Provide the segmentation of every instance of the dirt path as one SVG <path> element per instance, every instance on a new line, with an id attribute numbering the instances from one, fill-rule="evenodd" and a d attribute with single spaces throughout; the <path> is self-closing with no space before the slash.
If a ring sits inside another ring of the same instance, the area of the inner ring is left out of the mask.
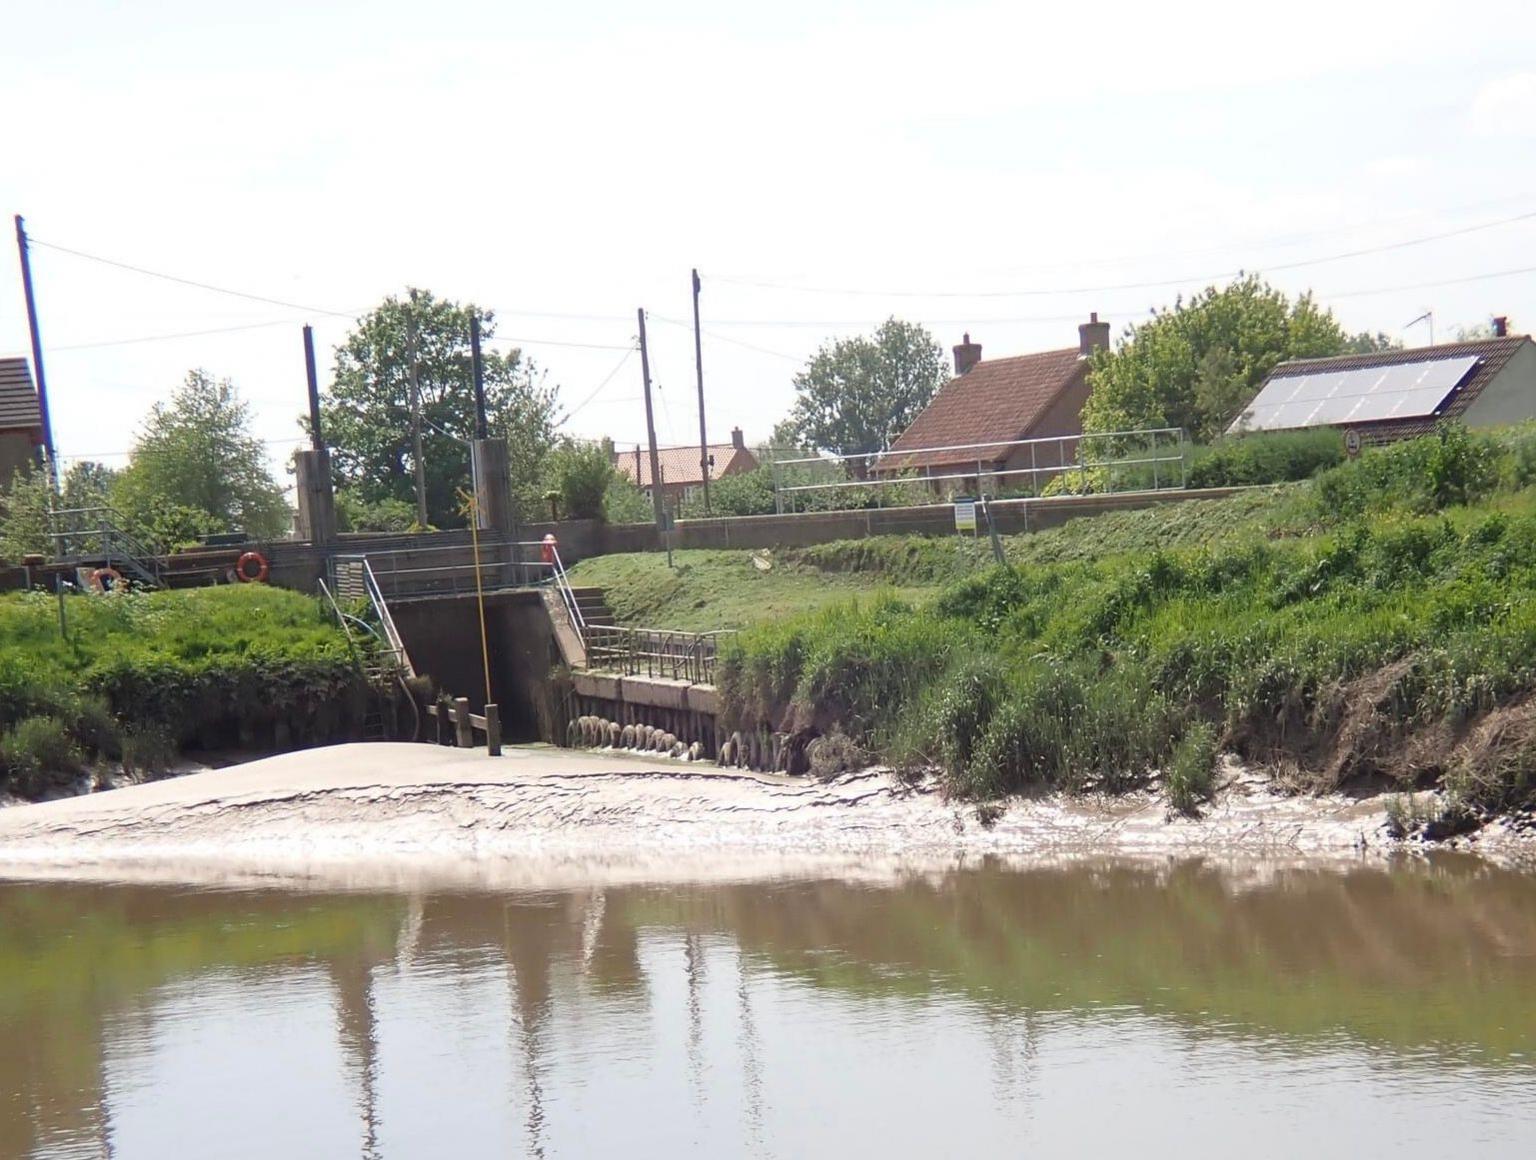
<path id="1" fill-rule="evenodd" d="M 628 757 L 539 748 L 511 749 L 499 760 L 472 752 L 410 744 L 366 744 L 302 751 L 234 767 L 83 797 L 0 810 L 0 875 L 201 878 L 212 875 L 386 878 L 455 867 L 474 876 L 497 875 L 519 882 L 592 875 L 601 866 L 607 875 L 718 877 L 820 863 L 868 865 L 883 861 L 1114 853 L 1307 857 L 1371 856 L 1387 852 L 1381 799 L 1285 797 L 1269 793 L 1258 779 L 1239 778 L 1201 820 L 1169 819 L 1160 801 L 1147 792 L 1104 801 L 1052 798 L 1013 802 L 997 821 L 983 826 L 974 807 L 948 802 L 932 790 L 906 788 L 880 770 L 847 775 L 829 784 Z M 1474 847 L 1516 856 L 1530 845 L 1508 834 L 1489 833 Z"/>

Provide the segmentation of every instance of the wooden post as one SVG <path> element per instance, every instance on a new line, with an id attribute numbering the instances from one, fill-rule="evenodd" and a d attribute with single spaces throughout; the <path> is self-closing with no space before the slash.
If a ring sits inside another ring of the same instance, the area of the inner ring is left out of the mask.
<path id="1" fill-rule="evenodd" d="M 469 703 L 468 698 L 460 697 L 453 700 L 453 718 L 456 730 L 456 745 L 461 748 L 473 748 L 473 731 L 470 719 Z"/>
<path id="2" fill-rule="evenodd" d="M 489 756 L 500 756 L 502 752 L 501 723 L 499 717 L 499 706 L 494 703 L 487 703 L 485 707 L 484 714 L 486 722 L 487 748 Z"/>

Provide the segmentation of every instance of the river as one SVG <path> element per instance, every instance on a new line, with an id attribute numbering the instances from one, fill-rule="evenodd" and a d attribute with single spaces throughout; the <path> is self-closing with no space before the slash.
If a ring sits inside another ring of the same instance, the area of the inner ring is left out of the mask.
<path id="1" fill-rule="evenodd" d="M 1536 1155 L 1536 876 L 1454 857 L 1338 865 L 1089 859 L 1019 869 L 988 863 L 893 875 L 511 892 L 461 889 L 409 893 L 0 882 L 0 1157 L 926 1156 L 1520 1156 Z"/>

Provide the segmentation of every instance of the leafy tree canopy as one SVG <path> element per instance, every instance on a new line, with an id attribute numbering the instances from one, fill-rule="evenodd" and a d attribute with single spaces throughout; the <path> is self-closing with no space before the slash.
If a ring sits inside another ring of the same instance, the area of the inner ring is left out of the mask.
<path id="1" fill-rule="evenodd" d="M 267 469 L 265 447 L 250 431 L 251 409 L 228 379 L 216 379 L 203 370 L 193 370 L 168 400 L 155 403 L 132 449 L 129 464 L 111 484 L 112 499 L 131 521 L 145 528 L 169 520 L 167 536 L 184 540 L 209 531 L 238 528 L 257 538 L 272 538 L 287 532 L 292 518 L 282 490 Z"/>
<path id="2" fill-rule="evenodd" d="M 429 523 L 440 528 L 463 525 L 456 492 L 470 484 L 468 441 L 474 434 L 474 396 L 470 340 L 470 318 L 480 318 L 489 432 L 508 439 L 515 500 L 524 514 L 536 513 L 544 460 L 554 445 L 558 416 L 557 393 L 518 348 L 502 352 L 490 345 L 495 333 L 494 314 L 477 306 L 438 299 L 428 291 L 411 288 L 403 299 L 391 296 L 364 317 L 336 352 L 335 377 L 322 402 L 322 426 L 338 487 L 349 489 L 362 504 L 375 505 L 387 500 L 415 503 L 415 478 L 412 446 L 410 364 L 413 348 L 423 422 L 423 450 Z"/>
<path id="3" fill-rule="evenodd" d="M 797 396 L 787 423 L 775 428 L 774 439 L 845 455 L 885 451 L 932 398 L 947 376 L 942 350 L 924 327 L 890 318 L 871 336 L 841 340 L 820 348 L 793 380 Z"/>
<path id="4" fill-rule="evenodd" d="M 1096 353 L 1090 379 L 1091 393 L 1083 412 L 1084 430 L 1096 432 L 1182 426 L 1200 441 L 1219 435 L 1252 399 L 1266 375 L 1281 361 L 1376 349 L 1391 343 L 1384 335 L 1346 335 L 1331 312 L 1319 307 L 1308 292 L 1293 301 L 1258 276 L 1248 275 L 1224 287 L 1211 287 L 1156 314 L 1152 320 L 1127 330 L 1118 349 Z"/>

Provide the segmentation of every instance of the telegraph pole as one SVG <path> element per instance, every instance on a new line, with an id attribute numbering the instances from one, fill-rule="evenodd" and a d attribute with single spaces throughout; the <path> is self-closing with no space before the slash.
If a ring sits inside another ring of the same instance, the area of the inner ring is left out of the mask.
<path id="1" fill-rule="evenodd" d="M 475 438 L 483 440 L 488 436 L 483 364 L 481 346 L 480 321 L 477 313 L 471 315 L 470 326 L 472 369 L 476 415 Z"/>
<path id="2" fill-rule="evenodd" d="M 308 399 L 311 427 L 311 446 L 316 452 L 325 450 L 321 424 L 321 414 L 312 327 L 306 323 L 302 329 Z"/>
<path id="3" fill-rule="evenodd" d="M 52 490 L 56 494 L 58 490 L 58 476 L 40 335 L 31 273 L 29 243 L 22 216 L 18 214 L 14 218 L 30 337 L 30 341 L 38 398 L 46 465 Z"/>
<path id="4" fill-rule="evenodd" d="M 658 530 L 665 530 L 664 505 L 662 493 L 658 450 L 654 422 L 651 382 L 645 321 L 645 311 L 643 307 L 637 310 L 645 405 L 651 474 L 654 518 Z"/>
<path id="5" fill-rule="evenodd" d="M 696 364 L 701 458 L 700 462 L 703 487 L 703 497 L 706 515 L 711 514 L 710 491 L 710 469 L 705 410 L 699 299 L 702 282 L 695 267 L 692 271 L 692 295 Z"/>
<path id="6" fill-rule="evenodd" d="M 424 529 L 428 526 L 428 513 L 423 450 L 421 400 L 418 377 L 415 322 L 413 318 L 408 324 L 407 347 L 416 500 L 418 525 Z"/>

